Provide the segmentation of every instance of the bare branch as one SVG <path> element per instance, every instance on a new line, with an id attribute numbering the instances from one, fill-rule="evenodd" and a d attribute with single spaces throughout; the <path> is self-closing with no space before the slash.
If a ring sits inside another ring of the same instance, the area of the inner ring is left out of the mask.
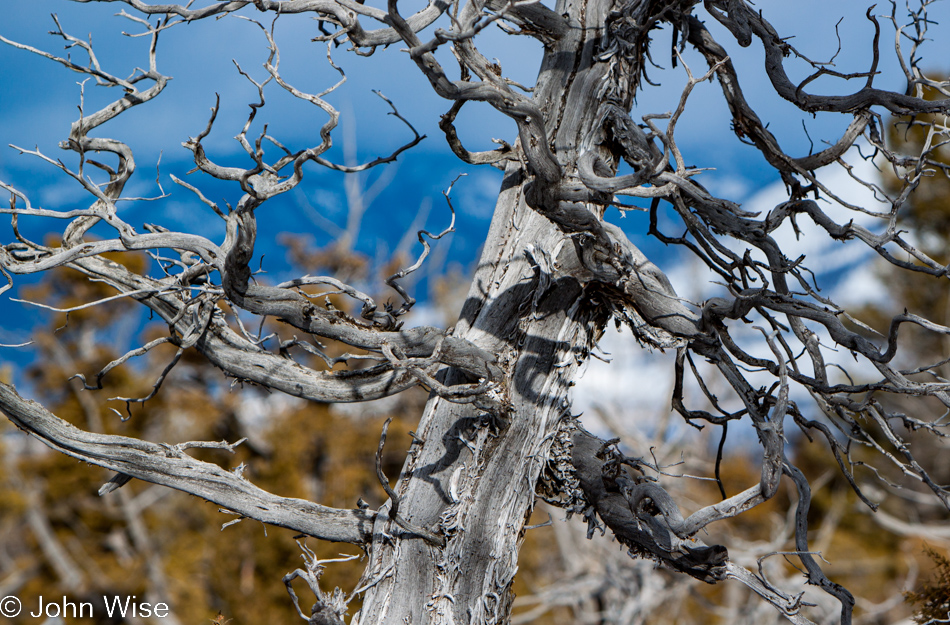
<path id="1" fill-rule="evenodd" d="M 212 464 L 195 460 L 174 447 L 118 436 L 90 433 L 77 428 L 57 417 L 33 401 L 22 398 L 12 386 L 0 382 L 0 408 L 9 419 L 20 428 L 36 436 L 50 447 L 72 457 L 145 481 L 170 487 L 207 500 L 252 519 L 326 540 L 361 544 L 370 541 L 373 515 L 360 510 L 338 510 L 298 499 L 279 497 L 259 489 L 243 478 Z"/>

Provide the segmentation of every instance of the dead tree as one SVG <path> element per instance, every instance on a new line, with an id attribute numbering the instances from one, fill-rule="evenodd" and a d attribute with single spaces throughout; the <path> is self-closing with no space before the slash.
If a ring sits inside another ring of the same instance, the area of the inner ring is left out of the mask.
<path id="1" fill-rule="evenodd" d="M 605 527 L 636 556 L 714 584 L 732 577 L 752 588 L 794 623 L 809 623 L 804 601 L 731 561 L 726 546 L 704 544 L 697 536 L 714 522 L 739 514 L 773 497 L 783 476 L 797 491 L 795 554 L 810 582 L 841 602 L 841 623 L 851 622 L 852 595 L 824 575 L 808 543 L 809 484 L 783 451 L 787 425 L 823 442 L 864 502 L 851 452 L 869 446 L 948 505 L 948 490 L 930 477 L 903 439 L 905 429 L 943 435 L 944 417 L 889 412 L 886 396 L 930 396 L 950 407 L 950 387 L 930 363 L 896 365 L 900 329 L 909 323 L 939 336 L 950 329 L 910 313 L 895 316 L 886 334 L 876 339 L 814 286 L 803 262 L 778 246 L 774 231 L 809 219 L 834 240 L 867 246 L 892 265 L 946 280 L 947 268 L 918 251 L 896 225 L 900 211 L 925 175 L 947 175 L 936 154 L 947 141 L 950 84 L 929 78 L 919 67 L 919 49 L 927 39 L 927 0 L 904 16 L 893 1 L 887 15 L 865 14 L 872 37 L 866 72 L 844 73 L 803 56 L 763 9 L 741 0 L 558 0 L 554 9 L 532 0 L 434 0 L 412 16 L 394 0 L 382 6 L 348 0 L 234 0 L 162 5 L 138 0 L 76 0 L 120 3 L 150 42 L 146 67 L 123 79 L 96 59 L 91 44 L 56 28 L 74 54 L 61 58 L 5 39 L 7 43 L 47 57 L 123 94 L 100 111 L 82 113 L 61 147 L 78 155 L 78 167 L 26 149 L 71 177 L 93 197 L 87 209 L 37 207 L 11 183 L 3 182 L 14 224 L 28 218 L 61 219 L 66 225 L 56 246 L 17 237 L 0 250 L 0 266 L 6 278 L 67 266 L 140 302 L 168 324 L 168 335 L 110 364 L 85 386 L 95 390 L 107 372 L 162 341 L 178 346 L 174 364 L 185 350 L 196 350 L 233 379 L 318 402 L 363 402 L 422 386 L 431 393 L 395 490 L 378 472 L 390 500 L 378 510 L 329 508 L 264 492 L 234 472 L 193 459 L 186 450 L 213 443 L 160 444 L 83 432 L 0 384 L 0 407 L 13 422 L 59 451 L 117 472 L 106 492 L 133 478 L 181 489 L 241 515 L 325 540 L 361 544 L 369 555 L 364 581 L 348 595 L 322 593 L 317 583 L 322 564 L 313 561 L 284 580 L 304 577 L 319 599 L 305 619 L 312 623 L 342 623 L 347 598 L 360 593 L 364 603 L 352 623 L 490 623 L 508 620 L 524 522 L 538 497 Z M 149 225 L 136 230 L 117 210 L 136 167 L 128 144 L 98 135 L 104 123 L 159 96 L 168 81 L 156 60 L 160 33 L 181 24 L 255 10 L 265 19 L 315 18 L 315 38 L 369 56 L 379 46 L 401 45 L 437 95 L 452 103 L 440 125 L 453 152 L 464 162 L 502 167 L 505 174 L 484 250 L 454 329 L 402 326 L 415 300 L 400 285 L 403 271 L 386 281 L 404 300 L 393 310 L 333 276 L 308 276 L 274 285 L 251 279 L 258 219 L 269 200 L 300 185 L 309 166 L 355 171 L 393 159 L 419 136 L 389 156 L 354 168 L 327 159 L 339 113 L 319 95 L 302 91 L 283 78 L 272 25 L 260 25 L 269 50 L 259 100 L 238 137 L 248 157 L 247 167 L 221 166 L 202 144 L 215 122 L 216 106 L 206 129 L 184 143 L 199 171 L 242 189 L 234 207 L 214 204 L 194 183 L 173 179 L 227 224 L 223 241 Z M 649 459 L 628 457 L 585 430 L 572 413 L 567 391 L 610 320 L 626 324 L 645 346 L 676 351 L 672 407 L 690 423 L 751 423 L 762 449 L 761 479 L 744 491 L 687 515 L 653 478 Z M 754 145 L 785 182 L 789 198 L 762 216 L 709 192 L 676 143 L 676 125 L 696 84 L 708 79 L 719 82 L 738 139 Z M 806 113 L 843 115 L 851 124 L 819 153 L 788 155 L 745 97 L 727 47 L 761 45 L 764 71 L 777 94 Z M 625 198 L 649 199 L 652 235 L 704 261 L 719 293 L 701 304 L 680 299 L 665 274 L 603 216 L 608 207 L 630 208 Z M 677 109 L 668 114 L 631 114 L 636 93 L 647 80 L 652 33 L 670 24 L 675 61 L 686 48 L 697 51 L 709 67 L 689 72 Z M 327 113 L 316 145 L 295 152 L 265 132 L 248 137 L 269 81 Z M 904 183 L 895 196 L 864 180 L 886 203 L 884 211 L 851 205 L 819 179 L 820 170 L 846 164 L 857 142 Z M 545 48 L 537 82 L 529 89 L 513 81 L 477 47 L 480 32 L 494 23 Z M 471 152 L 461 144 L 453 124 L 462 106 L 483 102 L 515 121 L 519 135 L 491 152 Z M 370 360 L 363 366 L 316 369 L 298 364 L 292 355 L 321 349 L 300 336 L 339 342 Z M 888 114 L 905 116 L 931 133 L 920 154 L 896 154 L 882 132 Z M 704 391 L 701 360 L 709 361 L 731 388 L 736 406 L 711 394 L 702 406 L 686 406 L 683 391 L 693 378 Z M 888 31 L 908 88 L 902 93 L 876 88 L 882 31 Z M 226 314 L 221 304 L 279 321 L 289 329 L 274 348 Z M 147 252 L 160 259 L 161 275 L 139 275 L 104 255 L 117 252 Z M 325 304 L 305 288 L 320 287 L 358 302 L 358 317 Z M 867 366 L 856 379 L 839 376 L 834 349 Z M 662 204 L 678 218 L 682 234 L 663 233 L 656 218 Z M 838 79 L 840 95 L 818 95 L 809 86 L 826 76 Z M 881 227 L 868 229 L 848 219 L 847 211 L 872 212 Z M 792 61 L 812 67 L 812 74 L 795 84 L 785 69 Z M 703 20 L 723 25 L 731 41 L 716 41 Z M 748 323 L 762 331 L 757 350 L 741 330 Z M 459 67 L 445 67 L 434 52 L 449 48 Z M 87 235 L 96 224 L 115 231 L 111 239 Z M 816 404 L 802 406 L 792 390 L 801 388 Z M 844 212 L 827 209 L 822 199 L 836 200 Z"/>

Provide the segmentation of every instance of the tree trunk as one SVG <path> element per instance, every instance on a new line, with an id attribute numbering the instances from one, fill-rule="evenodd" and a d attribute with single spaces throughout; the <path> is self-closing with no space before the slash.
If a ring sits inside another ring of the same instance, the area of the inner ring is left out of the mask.
<path id="1" fill-rule="evenodd" d="M 365 581 L 374 585 L 366 591 L 362 609 L 353 623 L 481 623 L 508 622 L 513 596 L 511 589 L 525 525 L 535 502 L 535 486 L 562 418 L 570 414 L 569 388 L 609 317 L 608 307 L 598 300 L 596 283 L 583 284 L 576 242 L 526 203 L 526 187 L 531 181 L 522 163 L 511 161 L 505 174 L 485 247 L 454 334 L 497 356 L 508 381 L 499 398 L 509 409 L 509 420 L 500 424 L 471 404 L 456 404 L 431 395 L 397 488 L 400 514 L 414 525 L 446 533 L 447 543 L 443 549 L 405 532 L 392 522 L 378 523 Z M 614 4 L 609 0 L 559 0 L 556 11 L 572 21 L 568 35 L 547 47 L 533 99 L 545 115 L 546 131 L 565 176 L 576 175 L 577 155 L 600 122 L 602 101 L 628 108 L 636 81 L 621 57 L 602 62 L 595 59 L 602 49 L 605 21 Z M 446 384 L 464 381 L 452 369 L 446 373 Z M 599 217 L 599 206 L 586 206 Z M 632 2 L 634 9 L 649 2 Z"/>

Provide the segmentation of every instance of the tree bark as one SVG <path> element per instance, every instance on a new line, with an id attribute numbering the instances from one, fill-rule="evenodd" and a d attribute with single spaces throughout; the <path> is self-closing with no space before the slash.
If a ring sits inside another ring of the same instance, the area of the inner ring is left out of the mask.
<path id="1" fill-rule="evenodd" d="M 446 534 L 444 549 L 405 532 L 379 514 L 366 580 L 372 584 L 353 623 L 507 623 L 514 597 L 511 589 L 526 521 L 534 506 L 536 485 L 559 425 L 570 412 L 569 388 L 609 317 L 609 308 L 597 299 L 597 283 L 586 283 L 574 237 L 565 234 L 525 200 L 532 180 L 521 161 L 509 161 L 485 247 L 454 333 L 493 355 L 505 373 L 506 387 L 499 389 L 501 402 L 508 408 L 507 418 L 499 420 L 469 404 L 456 404 L 432 395 L 396 489 L 401 513 L 413 524 Z M 573 26 L 556 42 L 547 47 L 533 99 L 544 113 L 545 130 L 566 177 L 576 176 L 576 160 L 587 139 L 600 124 L 600 104 L 607 99 L 628 108 L 636 78 L 617 70 L 622 58 L 606 62 L 595 60 L 602 47 L 605 21 L 614 4 L 609 0 L 560 0 L 555 11 Z M 469 380 L 454 369 L 445 371 L 447 385 Z M 589 204 L 586 208 L 599 218 L 600 208 Z"/>

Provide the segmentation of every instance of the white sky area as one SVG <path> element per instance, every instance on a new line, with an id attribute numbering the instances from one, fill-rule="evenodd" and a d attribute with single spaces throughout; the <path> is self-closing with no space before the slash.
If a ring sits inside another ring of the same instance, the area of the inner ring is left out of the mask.
<path id="1" fill-rule="evenodd" d="M 609 354 L 610 363 L 592 358 L 574 391 L 574 412 L 595 413 L 598 408 L 611 411 L 624 421 L 640 423 L 670 410 L 673 373 L 673 352 L 663 353 L 642 348 L 625 327 L 619 332 L 610 327 L 601 343 L 603 351 Z M 875 270 L 877 255 L 861 241 L 836 242 L 806 217 L 800 215 L 796 219 L 802 236 L 797 239 L 788 221 L 772 235 L 789 259 L 804 255 L 803 265 L 814 270 L 819 288 L 837 274 L 843 276 L 834 289 L 823 289 L 822 294 L 842 306 L 852 309 L 863 304 L 879 301 L 886 293 Z M 680 296 L 697 303 L 714 296 L 723 296 L 724 288 L 713 283 L 719 278 L 697 260 L 684 254 L 677 265 L 663 267 Z M 878 201 L 871 190 L 857 182 L 844 168 L 833 165 L 819 174 L 819 180 L 846 202 L 874 212 L 882 212 L 888 207 Z M 745 210 L 764 214 L 789 198 L 781 182 L 770 185 L 751 195 L 741 207 Z M 837 203 L 821 201 L 824 211 L 840 224 L 851 221 L 877 232 L 887 223 L 882 220 L 844 207 Z M 738 322 L 730 322 L 746 352 L 775 360 L 761 333 Z M 874 182 L 880 176 L 872 163 L 862 160 L 853 149 L 844 159 L 854 166 L 852 174 L 856 177 Z M 710 372 L 706 382 L 726 406 L 731 392 L 717 373 L 697 362 L 701 369 Z M 870 372 L 872 368 L 864 363 L 855 363 L 847 351 L 827 356 L 830 363 L 838 360 L 851 371 Z M 687 407 L 709 409 L 698 386 L 693 383 L 687 390 Z M 765 376 L 750 376 L 750 380 L 768 384 L 772 378 Z M 734 242 L 730 247 L 740 253 L 746 248 Z M 799 393 L 792 395 L 806 402 L 811 401 Z M 790 288 L 796 288 L 790 278 Z"/>

